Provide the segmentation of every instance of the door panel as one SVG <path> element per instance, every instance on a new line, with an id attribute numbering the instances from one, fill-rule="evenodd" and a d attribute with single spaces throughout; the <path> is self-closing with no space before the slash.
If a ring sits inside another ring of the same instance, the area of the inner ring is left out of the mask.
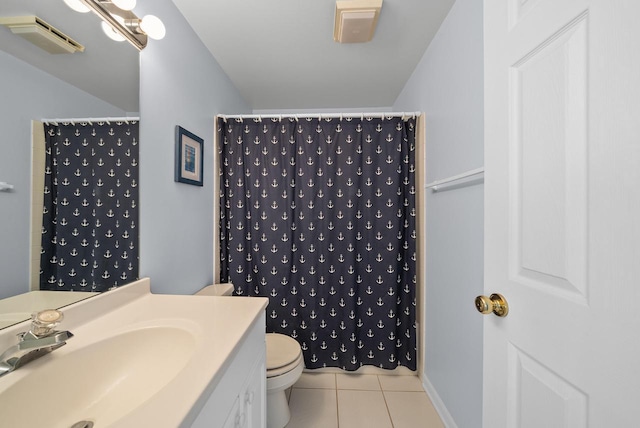
<path id="1" fill-rule="evenodd" d="M 508 351 L 509 370 L 508 377 L 509 381 L 508 390 L 509 401 L 507 418 L 509 427 L 551 428 L 556 427 L 586 427 L 587 415 L 587 395 L 547 367 L 514 346 L 510 345 Z"/>
<path id="2" fill-rule="evenodd" d="M 628 0 L 485 0 L 485 294 L 501 293 L 509 303 L 509 313 L 504 319 L 489 315 L 484 317 L 484 394 L 483 423 L 486 428 L 527 427 L 638 427 L 640 379 L 636 366 L 640 358 L 640 318 L 637 308 L 640 297 L 640 70 L 640 28 L 635 21 L 640 14 L 640 2 Z"/>
<path id="3" fill-rule="evenodd" d="M 552 35 L 510 67 L 510 127 L 509 146 L 512 154 L 510 160 L 510 216 L 513 230 L 510 251 L 511 274 L 516 282 L 537 288 L 554 296 L 573 299 L 585 303 L 587 288 L 586 273 L 587 238 L 587 109 L 587 14 L 583 15 Z"/>

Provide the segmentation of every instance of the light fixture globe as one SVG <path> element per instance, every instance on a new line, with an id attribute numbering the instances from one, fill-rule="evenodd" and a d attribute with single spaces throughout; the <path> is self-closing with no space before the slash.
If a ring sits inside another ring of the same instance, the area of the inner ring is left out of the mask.
<path id="1" fill-rule="evenodd" d="M 155 40 L 159 40 L 165 37 L 166 31 L 165 27 L 161 20 L 157 17 L 153 15 L 147 15 L 142 18 L 140 25 L 140 29 L 149 37 Z"/>
<path id="2" fill-rule="evenodd" d="M 136 0 L 111 0 L 111 3 L 117 7 L 123 10 L 132 10 L 135 6 L 136 4 Z"/>
<path id="3" fill-rule="evenodd" d="M 112 40 L 119 42 L 126 40 L 126 39 L 111 27 L 112 26 L 105 22 L 102 22 L 101 25 L 103 32 Z"/>
<path id="4" fill-rule="evenodd" d="M 65 4 L 73 10 L 80 13 L 86 13 L 90 11 L 89 7 L 88 7 L 83 3 L 79 0 L 64 0 Z"/>

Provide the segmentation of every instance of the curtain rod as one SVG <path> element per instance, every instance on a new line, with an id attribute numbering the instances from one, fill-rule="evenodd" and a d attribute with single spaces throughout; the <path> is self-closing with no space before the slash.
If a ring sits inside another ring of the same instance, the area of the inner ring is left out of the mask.
<path id="1" fill-rule="evenodd" d="M 40 121 L 46 124 L 52 124 L 57 126 L 58 123 L 70 123 L 75 125 L 77 123 L 87 123 L 91 124 L 94 122 L 105 122 L 109 124 L 111 122 L 121 122 L 138 121 L 141 119 L 138 117 L 112 117 L 90 118 L 67 118 L 45 119 L 40 119 Z"/>
<path id="2" fill-rule="evenodd" d="M 276 119 L 281 120 L 284 118 L 293 118 L 297 120 L 300 118 L 316 118 L 320 119 L 338 118 L 342 120 L 344 118 L 360 118 L 364 120 L 366 118 L 395 118 L 399 117 L 403 119 L 411 117 L 415 118 L 422 114 L 421 112 L 361 112 L 357 113 L 296 113 L 274 114 L 251 114 L 241 115 L 243 114 L 229 115 L 220 114 L 216 116 L 223 118 L 223 120 L 230 119 L 256 119 L 260 120 L 265 119 Z"/>

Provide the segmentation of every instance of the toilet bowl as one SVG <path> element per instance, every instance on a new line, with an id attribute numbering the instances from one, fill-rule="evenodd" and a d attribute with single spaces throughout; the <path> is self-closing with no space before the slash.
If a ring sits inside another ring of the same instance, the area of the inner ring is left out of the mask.
<path id="1" fill-rule="evenodd" d="M 266 333 L 266 340 L 267 411 L 267 428 L 284 428 L 289 421 L 290 413 L 285 390 L 293 385 L 301 376 L 304 366 L 303 356 L 299 343 L 291 337 L 277 333 Z"/>

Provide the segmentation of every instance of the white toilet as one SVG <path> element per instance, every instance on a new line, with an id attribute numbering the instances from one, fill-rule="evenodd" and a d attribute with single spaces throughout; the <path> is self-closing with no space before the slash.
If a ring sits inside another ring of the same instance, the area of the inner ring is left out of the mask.
<path id="1" fill-rule="evenodd" d="M 290 419 L 290 412 L 286 396 L 285 390 L 293 385 L 301 376 L 304 366 L 304 361 L 301 348 L 298 342 L 289 336 L 277 333 L 266 333 L 266 374 L 267 380 L 266 384 L 267 392 L 267 428 L 284 428 Z M 206 287 L 194 294 L 201 295 L 231 295 L 234 287 L 230 284 L 214 284 Z"/>
<path id="2" fill-rule="evenodd" d="M 285 390 L 293 385 L 301 376 L 304 366 L 303 356 L 299 343 L 289 336 L 277 333 L 266 333 L 266 362 L 267 384 L 267 428 L 284 428 L 290 419 L 290 412 L 286 396 Z"/>

